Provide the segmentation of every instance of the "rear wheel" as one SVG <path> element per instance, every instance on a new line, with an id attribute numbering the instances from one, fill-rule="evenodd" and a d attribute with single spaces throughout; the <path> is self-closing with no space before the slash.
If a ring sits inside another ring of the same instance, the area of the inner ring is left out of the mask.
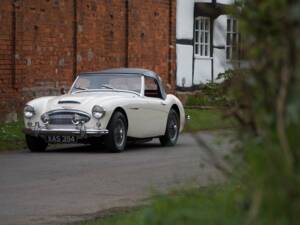
<path id="1" fill-rule="evenodd" d="M 39 137 L 29 136 L 31 135 L 26 135 L 26 142 L 28 147 L 31 152 L 41 152 L 45 151 L 48 145 L 48 143 L 43 139 Z"/>
<path id="2" fill-rule="evenodd" d="M 124 151 L 126 146 L 127 140 L 127 124 L 126 119 L 123 113 L 117 111 L 117 112 L 114 113 L 108 126 L 109 133 L 106 137 L 105 144 L 110 151 L 113 152 L 120 152 Z"/>
<path id="3" fill-rule="evenodd" d="M 173 109 L 171 109 L 169 113 L 168 118 L 166 130 L 164 136 L 160 137 L 160 142 L 162 146 L 174 146 L 177 142 L 179 134 L 179 116 L 177 112 Z"/>

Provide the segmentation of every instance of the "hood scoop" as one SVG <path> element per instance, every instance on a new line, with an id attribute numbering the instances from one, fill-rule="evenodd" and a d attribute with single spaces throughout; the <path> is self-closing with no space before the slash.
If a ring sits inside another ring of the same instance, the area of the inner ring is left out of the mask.
<path id="1" fill-rule="evenodd" d="M 57 102 L 59 103 L 57 104 L 80 104 L 80 102 L 79 101 L 71 100 L 61 100 Z"/>

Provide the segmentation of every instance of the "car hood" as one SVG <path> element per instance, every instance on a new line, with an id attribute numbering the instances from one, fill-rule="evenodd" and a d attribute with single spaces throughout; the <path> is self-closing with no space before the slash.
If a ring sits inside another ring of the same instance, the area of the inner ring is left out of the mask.
<path id="1" fill-rule="evenodd" d="M 135 94 L 130 93 L 118 92 L 110 92 L 85 92 L 73 94 L 68 94 L 60 96 L 47 97 L 39 100 L 42 101 L 44 106 L 42 107 L 41 111 L 44 112 L 61 109 L 73 109 L 85 111 L 89 113 L 94 105 L 99 105 L 107 109 L 113 105 L 114 105 L 114 101 L 119 101 L 123 98 L 131 98 Z"/>

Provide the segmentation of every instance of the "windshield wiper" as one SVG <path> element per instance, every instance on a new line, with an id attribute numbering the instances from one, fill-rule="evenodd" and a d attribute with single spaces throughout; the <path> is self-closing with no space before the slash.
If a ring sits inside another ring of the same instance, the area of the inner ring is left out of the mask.
<path id="1" fill-rule="evenodd" d="M 105 87 L 103 88 L 112 89 L 113 91 L 114 88 L 112 86 L 108 85 L 101 85 L 100 88 Z"/>
<path id="2" fill-rule="evenodd" d="M 77 86 L 75 86 L 75 89 L 80 90 L 88 90 L 88 89 L 83 87 Z"/>

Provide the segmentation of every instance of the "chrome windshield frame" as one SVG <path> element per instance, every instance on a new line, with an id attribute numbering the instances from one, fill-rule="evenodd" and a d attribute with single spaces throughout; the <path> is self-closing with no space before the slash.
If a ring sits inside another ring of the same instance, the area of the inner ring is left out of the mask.
<path id="1" fill-rule="evenodd" d="M 84 90 L 72 91 L 75 87 L 76 82 L 77 82 L 81 75 L 79 74 L 76 78 L 71 87 L 68 93 L 68 94 L 73 95 L 78 93 L 91 92 L 121 92 L 135 94 L 138 96 L 142 97 L 143 95 L 144 77 L 142 74 L 133 74 L 136 76 L 140 78 L 140 83 L 141 81 L 140 88 L 140 92 L 130 91 L 132 90 L 120 89 L 105 89 L 107 88 L 99 89 L 90 89 Z M 113 76 L 115 75 L 109 74 L 102 74 L 105 75 Z M 88 75 L 84 74 L 82 75 L 86 76 Z M 92 75 L 96 75 L 98 74 L 94 74 Z M 114 74 L 117 75 L 119 74 Z M 99 76 L 101 76 L 100 74 Z M 121 73 L 120 74 L 121 76 Z"/>

